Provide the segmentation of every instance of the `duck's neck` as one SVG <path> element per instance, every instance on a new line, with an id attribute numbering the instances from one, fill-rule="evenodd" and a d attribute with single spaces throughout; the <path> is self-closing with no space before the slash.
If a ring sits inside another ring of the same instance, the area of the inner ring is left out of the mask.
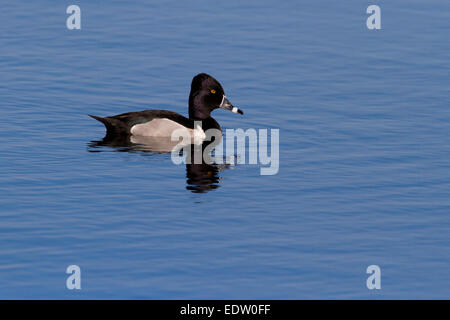
<path id="1" fill-rule="evenodd" d="M 189 118 L 192 120 L 204 120 L 210 117 L 210 111 L 203 108 L 199 96 L 191 92 L 190 96 L 189 97 Z"/>
<path id="2" fill-rule="evenodd" d="M 210 116 L 210 110 L 206 110 L 202 105 L 200 101 L 201 98 L 195 94 L 191 93 L 189 99 L 189 119 L 195 121 L 201 121 L 203 130 L 213 129 L 217 129 L 221 130 L 221 128 L 217 121 Z"/>

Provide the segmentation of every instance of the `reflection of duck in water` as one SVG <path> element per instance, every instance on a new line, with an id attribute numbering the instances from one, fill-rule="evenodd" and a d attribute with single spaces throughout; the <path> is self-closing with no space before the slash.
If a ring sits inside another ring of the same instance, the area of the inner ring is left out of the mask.
<path id="1" fill-rule="evenodd" d="M 204 154 L 205 148 L 212 144 L 215 146 L 219 144 L 222 138 L 220 135 L 220 140 L 207 142 L 205 141 L 200 145 L 190 145 L 190 155 L 187 155 L 186 163 L 187 189 L 195 193 L 203 193 L 218 188 L 220 179 L 219 172 L 227 169 L 230 165 L 224 164 L 206 163 L 203 156 Z M 198 154 L 202 155 L 201 162 L 194 159 Z"/>
<path id="2" fill-rule="evenodd" d="M 202 73 L 193 78 L 189 98 L 189 119 L 175 112 L 163 110 L 148 110 L 137 112 L 131 112 L 109 117 L 90 116 L 106 125 L 107 133 L 102 141 L 91 142 L 90 147 L 108 146 L 117 148 L 117 151 L 140 151 L 166 153 L 171 151 L 180 141 L 171 141 L 172 132 L 180 129 L 185 130 L 190 136 L 192 142 L 198 138 L 204 139 L 206 136 L 205 131 L 209 129 L 216 129 L 221 130 L 220 126 L 216 120 L 210 116 L 211 112 L 219 107 L 237 113 L 244 114 L 241 110 L 231 104 L 226 97 L 223 88 L 217 80 L 206 74 Z M 186 164 L 188 183 L 197 186 L 189 189 L 195 192 L 204 192 L 211 189 L 217 188 L 219 168 L 215 165 L 207 164 L 203 162 L 198 164 Z M 204 142 L 200 146 L 203 150 L 209 143 Z M 195 145 L 190 147 L 191 151 L 195 149 Z M 94 152 L 99 150 L 91 149 L 90 151 Z"/>
<path id="3" fill-rule="evenodd" d="M 229 165 L 225 164 L 207 164 L 201 156 L 201 161 L 194 161 L 195 154 L 200 150 L 202 156 L 204 149 L 211 144 L 217 145 L 221 140 L 221 136 L 219 140 L 205 141 L 201 144 L 194 144 L 186 146 L 180 152 L 189 151 L 190 154 L 186 154 L 186 182 L 187 184 L 186 189 L 196 193 L 204 193 L 218 188 L 220 180 L 219 172 L 227 169 Z M 103 152 L 102 147 L 110 147 L 120 152 L 135 152 L 166 153 L 170 152 L 177 142 L 170 141 L 166 139 L 161 139 L 156 142 L 154 138 L 148 139 L 140 139 L 138 143 L 132 142 L 129 136 L 116 136 L 116 139 L 110 136 L 106 136 L 102 141 L 92 141 L 89 145 L 89 152 Z"/>

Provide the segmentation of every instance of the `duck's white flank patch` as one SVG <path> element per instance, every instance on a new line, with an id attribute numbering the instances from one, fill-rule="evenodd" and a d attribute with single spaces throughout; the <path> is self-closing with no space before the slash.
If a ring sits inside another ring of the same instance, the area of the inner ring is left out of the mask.
<path id="1" fill-rule="evenodd" d="M 154 119 L 148 122 L 143 123 L 135 125 L 130 129 L 132 135 L 140 136 L 163 137 L 170 137 L 172 134 L 172 132 L 178 129 L 184 129 L 188 130 L 193 131 L 192 129 L 188 129 L 176 122 L 172 120 L 165 118 L 157 118 L 159 119 Z"/>
<path id="2" fill-rule="evenodd" d="M 180 124 L 172 120 L 165 118 L 157 118 L 159 119 L 154 119 L 148 122 L 135 125 L 129 130 L 133 136 L 154 137 L 171 137 L 173 132 L 176 130 L 185 130 L 188 132 L 186 134 L 191 136 L 192 139 L 196 141 L 201 141 L 206 138 L 206 134 L 202 129 L 200 124 L 196 124 L 195 129 L 191 129 L 187 128 Z"/>

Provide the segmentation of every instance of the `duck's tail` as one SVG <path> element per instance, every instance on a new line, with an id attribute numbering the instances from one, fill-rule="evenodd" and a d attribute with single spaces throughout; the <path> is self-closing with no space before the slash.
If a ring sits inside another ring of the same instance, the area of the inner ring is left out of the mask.
<path id="1" fill-rule="evenodd" d="M 108 136 L 113 135 L 128 135 L 130 134 L 127 126 L 121 121 L 117 119 L 109 117 L 100 117 L 92 115 L 88 115 L 92 118 L 104 124 L 107 130 L 107 134 Z"/>

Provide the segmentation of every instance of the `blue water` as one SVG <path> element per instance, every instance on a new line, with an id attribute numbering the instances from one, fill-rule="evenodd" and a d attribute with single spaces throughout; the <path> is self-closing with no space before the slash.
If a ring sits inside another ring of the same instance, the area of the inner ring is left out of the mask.
<path id="1" fill-rule="evenodd" d="M 0 14 L 0 269 L 0 298 L 136 298 L 163 299 L 186 298 L 309 299 L 450 298 L 450 111 L 449 107 L 450 69 L 450 1 L 417 1 L 197 1 L 76 1 L 82 12 L 82 30 L 66 29 L 66 9 L 70 2 L 42 1 L 4 1 Z M 212 113 L 224 128 L 280 128 L 280 167 L 278 175 L 260 176 L 261 165 L 236 165 L 216 171 L 214 187 L 202 189 L 190 184 L 185 165 L 173 165 L 169 155 L 91 145 L 104 137 L 104 127 L 86 114 L 105 116 L 152 108 L 172 110 L 186 115 L 190 81 L 199 72 L 208 72 L 221 82 L 230 100 L 245 111 L 244 117 L 221 110 Z M 366 29 L 366 7 L 377 3 L 382 9 L 382 30 Z M 66 289 L 66 267 L 75 264 L 81 267 L 81 290 Z M 366 289 L 366 267 L 373 264 L 381 267 L 381 290 Z"/>

